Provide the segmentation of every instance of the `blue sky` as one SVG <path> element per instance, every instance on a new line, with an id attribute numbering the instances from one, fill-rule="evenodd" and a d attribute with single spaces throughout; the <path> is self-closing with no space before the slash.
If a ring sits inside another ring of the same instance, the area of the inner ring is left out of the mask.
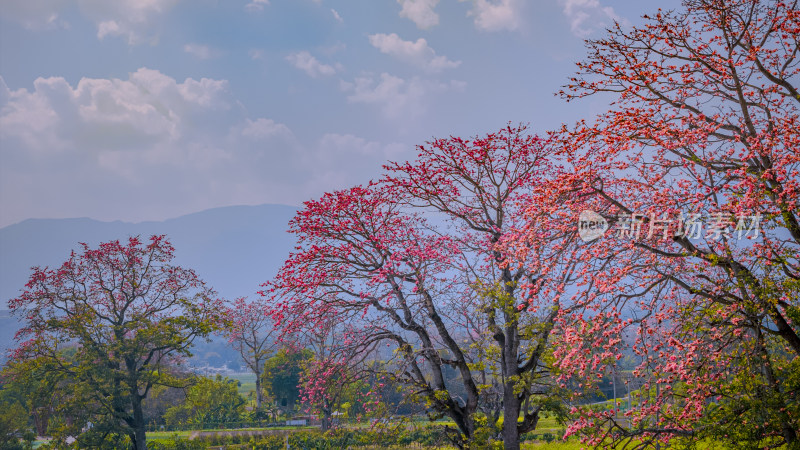
<path id="1" fill-rule="evenodd" d="M 89 217 L 102 220 L 159 220 L 218 206 L 271 203 L 298 205 L 327 191 L 363 183 L 377 175 L 384 161 L 412 159 L 415 146 L 435 137 L 472 136 L 496 130 L 508 122 L 528 122 L 537 133 L 583 118 L 589 119 L 606 108 L 603 97 L 568 104 L 554 95 L 585 53 L 583 39 L 602 36 L 603 28 L 617 20 L 626 25 L 639 23 L 641 15 L 675 3 L 597 0 L 116 0 L 4 0 L 0 12 L 0 227 L 29 218 Z"/>

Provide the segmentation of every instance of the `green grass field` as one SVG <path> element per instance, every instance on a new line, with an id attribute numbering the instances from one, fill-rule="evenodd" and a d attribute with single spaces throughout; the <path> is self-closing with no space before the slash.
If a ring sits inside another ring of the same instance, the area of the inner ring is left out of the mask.
<path id="1" fill-rule="evenodd" d="M 165 441 L 170 440 L 176 436 L 184 439 L 189 437 L 191 431 L 174 431 L 170 432 L 146 432 L 146 439 L 149 441 Z"/>
<path id="2" fill-rule="evenodd" d="M 231 379 L 238 381 L 240 384 L 238 391 L 239 393 L 247 398 L 250 394 L 255 392 L 255 384 L 256 378 L 255 374 L 249 373 L 244 374 L 239 374 L 227 377 Z"/>
<path id="3" fill-rule="evenodd" d="M 586 446 L 577 441 L 570 441 L 568 442 L 556 442 L 546 443 L 542 442 L 538 443 L 525 442 L 521 444 L 521 450 L 541 449 L 564 450 L 577 450 L 586 448 Z"/>

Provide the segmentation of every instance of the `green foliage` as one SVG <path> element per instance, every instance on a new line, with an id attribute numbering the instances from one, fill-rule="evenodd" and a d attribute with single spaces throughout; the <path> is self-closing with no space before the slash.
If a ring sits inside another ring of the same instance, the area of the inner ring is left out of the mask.
<path id="1" fill-rule="evenodd" d="M 196 338 L 206 337 L 225 323 L 221 300 L 190 270 L 171 265 L 174 249 L 164 236 L 154 236 L 145 244 L 137 237 L 129 238 L 128 243 L 107 242 L 94 249 L 83 243 L 81 252 L 72 252 L 68 260 L 57 269 L 36 267 L 21 296 L 8 302 L 11 313 L 27 321 L 19 338 L 23 342 L 14 354 L 14 361 L 29 366 L 44 385 L 43 395 L 64 416 L 57 426 L 48 428 L 60 442 L 65 442 L 67 436 L 78 436 L 84 448 L 120 447 L 126 438 L 138 450 L 145 449 L 145 425 L 142 402 L 154 385 L 181 386 L 183 381 L 169 370 L 176 358 L 191 356 L 191 346 Z M 17 371 L 16 375 L 25 378 L 25 371 Z"/>
<path id="2" fill-rule="evenodd" d="M 29 447 L 36 435 L 30 430 L 29 421 L 30 413 L 28 397 L 29 393 L 28 386 L 14 381 L 10 376 L 11 369 L 7 366 L 3 368 L 0 387 L 0 448 L 11 449 Z M 20 439 L 25 439 L 26 445 L 20 444 Z"/>
<path id="3" fill-rule="evenodd" d="M 190 440 L 182 439 L 177 436 L 173 436 L 173 438 L 167 441 L 154 441 L 148 442 L 147 449 L 150 450 L 205 450 L 208 446 L 206 442 L 199 440 Z"/>
<path id="4" fill-rule="evenodd" d="M 708 407 L 698 427 L 698 438 L 727 443 L 733 448 L 756 449 L 771 447 L 782 441 L 782 424 L 788 423 L 796 429 L 800 429 L 800 358 L 790 358 L 788 353 L 773 350 L 769 355 L 768 362 L 776 378 L 781 380 L 780 387 L 767 381 L 760 371 L 765 363 L 753 361 L 750 365 L 751 370 L 740 370 L 719 384 L 719 396 Z M 741 364 L 746 364 L 746 358 Z"/>
<path id="5" fill-rule="evenodd" d="M 252 437 L 239 435 L 216 435 L 190 440 L 180 439 L 176 436 L 166 441 L 148 443 L 148 449 L 157 450 L 197 450 L 215 446 L 243 445 L 247 450 L 284 450 L 288 441 L 290 448 L 329 450 L 372 446 L 405 448 L 414 445 L 433 447 L 448 445 L 447 433 L 442 426 L 426 426 L 411 429 L 392 427 L 376 427 L 372 429 L 337 429 L 326 432 L 314 431 L 281 432 Z"/>
<path id="6" fill-rule="evenodd" d="M 194 379 L 194 383 L 186 392 L 186 398 L 183 403 L 167 409 L 164 418 L 167 424 L 172 425 L 184 423 L 190 424 L 205 423 L 223 423 L 239 421 L 244 413 L 246 401 L 238 392 L 238 382 L 221 376 L 217 374 L 216 378 L 198 377 Z"/>
<path id="7" fill-rule="evenodd" d="M 17 449 L 32 448 L 31 444 L 35 436 L 28 426 L 28 415 L 27 411 L 20 402 L 13 400 L 7 401 L 4 397 L 4 391 L 0 389 L 0 448 L 5 449 Z M 19 440 L 24 440 L 25 444 L 21 444 Z"/>
<path id="8" fill-rule="evenodd" d="M 81 449 L 114 450 L 131 448 L 131 441 L 130 437 L 126 435 L 122 435 L 117 432 L 118 425 L 111 420 L 108 420 L 101 424 L 95 424 L 89 431 L 78 434 L 74 443 L 74 448 Z"/>
<path id="9" fill-rule="evenodd" d="M 186 399 L 186 389 L 182 387 L 160 386 L 154 386 L 151 390 L 148 396 L 143 402 L 143 409 L 145 420 L 149 427 L 154 427 L 166 425 L 165 415 L 167 410 L 177 405 L 184 403 Z M 187 382 L 192 375 L 186 373 Z"/>
<path id="10" fill-rule="evenodd" d="M 51 361 L 41 358 L 18 361 L 10 360 L 2 370 L 2 390 L 0 395 L 5 403 L 18 403 L 24 410 L 23 418 L 31 424 L 35 433 L 41 435 L 47 434 L 50 421 L 69 414 L 68 409 L 70 404 L 67 400 L 71 395 L 70 381 L 61 373 L 56 370 L 56 366 Z M 69 359 L 75 350 L 69 349 L 63 352 L 64 358 Z"/>
<path id="11" fill-rule="evenodd" d="M 58 359 L 42 357 L 10 361 L 3 370 L 4 384 L 1 397 L 15 399 L 12 405 L 0 408 L 3 412 L 10 411 L 19 423 L 23 423 L 26 431 L 16 434 L 32 442 L 36 435 L 50 435 L 54 437 L 51 446 L 55 448 L 66 448 L 70 446 L 67 441 L 75 440 L 70 447 L 83 448 L 114 449 L 130 444 L 128 437 L 118 433 L 119 421 L 106 411 L 99 408 L 94 398 L 96 386 L 91 386 L 77 382 L 75 376 L 60 366 L 76 367 L 78 363 L 76 347 L 69 347 L 61 350 L 55 355 Z"/>
<path id="12" fill-rule="evenodd" d="M 295 405 L 299 403 L 299 385 L 305 361 L 311 360 L 313 353 L 307 349 L 297 352 L 292 352 L 282 349 L 277 354 L 266 361 L 262 375 L 263 383 L 267 396 L 274 398 L 278 406 L 286 413 L 294 410 Z"/>

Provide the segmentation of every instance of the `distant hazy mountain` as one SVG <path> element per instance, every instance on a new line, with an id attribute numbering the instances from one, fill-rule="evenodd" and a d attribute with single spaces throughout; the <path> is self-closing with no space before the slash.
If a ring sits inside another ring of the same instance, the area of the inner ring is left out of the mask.
<path id="1" fill-rule="evenodd" d="M 260 284 L 273 277 L 294 246 L 294 237 L 286 232 L 289 220 L 294 216 L 297 208 L 281 205 L 260 205 L 216 208 L 159 222 L 126 223 L 118 221 L 102 222 L 86 218 L 76 219 L 31 219 L 0 229 L 0 309 L 5 308 L 7 301 L 18 296 L 29 276 L 33 266 L 46 266 L 57 267 L 67 259 L 72 248 L 78 250 L 80 241 L 94 246 L 102 242 L 117 239 L 123 240 L 132 235 L 141 235 L 144 239 L 154 234 L 166 234 L 176 249 L 175 264 L 194 269 L 198 275 L 224 297 L 230 299 L 240 296 L 255 296 Z M 7 328 L 14 321 L 5 316 L 8 312 L 0 312 L 0 347 L 8 347 L 11 334 Z"/>

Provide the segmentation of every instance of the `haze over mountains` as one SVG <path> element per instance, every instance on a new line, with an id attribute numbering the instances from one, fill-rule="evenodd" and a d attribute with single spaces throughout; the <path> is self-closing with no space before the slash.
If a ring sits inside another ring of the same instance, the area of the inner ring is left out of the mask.
<path id="1" fill-rule="evenodd" d="M 194 269 L 200 277 L 224 298 L 231 299 L 241 296 L 255 296 L 260 284 L 274 276 L 295 244 L 294 236 L 287 232 L 289 221 L 298 209 L 290 206 L 269 204 L 257 206 L 236 206 L 211 209 L 159 222 L 128 223 L 119 221 L 103 222 L 87 218 L 71 219 L 30 219 L 0 229 L 0 310 L 6 310 L 8 300 L 17 297 L 27 281 L 33 266 L 60 266 L 69 256 L 71 250 L 78 250 L 80 241 L 95 246 L 101 242 L 139 235 L 144 239 L 154 234 L 166 234 L 175 248 L 175 264 Z M 5 311 L 0 311 L 0 350 L 5 353 L 17 328 L 16 323 Z"/>

